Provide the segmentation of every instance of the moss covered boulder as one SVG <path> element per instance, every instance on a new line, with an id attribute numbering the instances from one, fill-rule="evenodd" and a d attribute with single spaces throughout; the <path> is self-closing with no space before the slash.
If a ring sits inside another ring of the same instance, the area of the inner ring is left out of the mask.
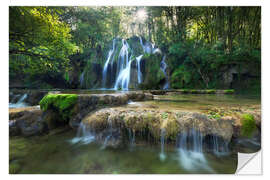
<path id="1" fill-rule="evenodd" d="M 78 95 L 74 94 L 49 94 L 45 96 L 44 96 L 42 100 L 40 102 L 40 107 L 43 112 L 44 110 L 44 117 L 50 129 L 52 129 L 60 125 L 67 124 L 69 120 L 76 112 L 76 105 L 78 101 Z"/>

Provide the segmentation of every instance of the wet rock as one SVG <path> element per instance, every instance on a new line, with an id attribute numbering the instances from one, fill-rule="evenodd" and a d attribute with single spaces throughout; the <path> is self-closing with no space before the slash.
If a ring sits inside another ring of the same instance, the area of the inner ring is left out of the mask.
<path id="1" fill-rule="evenodd" d="M 25 102 L 33 106 L 34 105 L 38 105 L 40 101 L 47 93 L 46 91 L 29 91 L 27 98 L 26 97 Z"/>
<path id="2" fill-rule="evenodd" d="M 144 139 L 147 140 L 148 136 L 153 137 L 157 141 L 159 140 L 161 133 L 161 129 L 165 129 L 166 133 L 166 139 L 170 141 L 175 142 L 176 138 L 179 133 L 184 133 L 194 129 L 200 132 L 202 136 L 213 135 L 218 136 L 229 142 L 231 139 L 233 132 L 233 128 L 231 122 L 227 121 L 221 121 L 210 119 L 204 114 L 188 112 L 174 111 L 168 111 L 152 109 L 143 110 L 135 109 L 137 110 L 126 108 L 106 108 L 91 113 L 86 116 L 82 121 L 88 128 L 92 130 L 97 134 L 102 133 L 110 128 L 115 129 L 119 129 L 120 132 L 126 132 L 130 129 L 136 132 L 148 132 L 150 135 L 145 135 Z M 126 136 L 124 133 L 122 136 Z"/>
<path id="3" fill-rule="evenodd" d="M 12 136 L 22 135 L 23 136 L 31 136 L 41 134 L 45 132 L 46 128 L 45 126 L 46 126 L 41 116 L 42 115 L 42 111 L 38 109 L 33 108 L 31 109 L 27 109 L 29 110 L 22 109 L 22 111 L 17 110 L 16 112 L 12 112 L 10 113 L 9 128 L 9 135 Z"/>

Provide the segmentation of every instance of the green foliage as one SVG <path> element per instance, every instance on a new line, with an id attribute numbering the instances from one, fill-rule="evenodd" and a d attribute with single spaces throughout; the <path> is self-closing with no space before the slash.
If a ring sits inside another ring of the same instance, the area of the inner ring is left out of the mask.
<path id="1" fill-rule="evenodd" d="M 241 135 L 249 137 L 251 137 L 256 128 L 256 123 L 254 118 L 253 115 L 249 114 L 243 114 L 241 118 L 242 127 L 241 128 Z"/>
<path id="2" fill-rule="evenodd" d="M 168 113 L 164 112 L 161 114 L 162 118 L 163 119 L 167 119 L 168 117 Z"/>
<path id="3" fill-rule="evenodd" d="M 73 94 L 48 94 L 42 98 L 39 104 L 40 104 L 40 108 L 44 111 L 49 110 L 47 109 L 52 109 L 58 112 L 61 116 L 63 120 L 67 120 L 72 114 L 72 109 L 77 102 L 78 96 L 79 95 Z"/>
<path id="4" fill-rule="evenodd" d="M 38 79 L 42 79 L 49 76 L 54 77 L 65 74 L 64 73 L 67 68 L 68 70 L 69 62 L 68 56 L 77 51 L 77 46 L 69 41 L 71 40 L 70 28 L 65 22 L 61 21 L 59 15 L 63 13 L 60 8 L 46 7 L 23 7 L 15 6 L 9 8 L 9 56 L 10 78 L 13 79 L 24 79 L 30 82 Z"/>

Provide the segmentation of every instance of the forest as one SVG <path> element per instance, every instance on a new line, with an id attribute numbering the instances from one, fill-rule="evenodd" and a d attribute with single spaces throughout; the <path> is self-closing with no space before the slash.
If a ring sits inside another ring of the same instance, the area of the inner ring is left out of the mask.
<path id="1" fill-rule="evenodd" d="M 235 89 L 241 92 L 260 93 L 261 65 L 261 7 L 179 7 L 175 6 L 159 7 L 30 7 L 10 6 L 9 11 L 9 75 L 10 87 L 19 88 L 42 88 L 46 89 L 55 88 L 70 88 L 74 89 L 84 88 L 88 89 L 101 87 L 102 70 L 114 38 L 123 38 L 142 37 L 143 41 L 155 44 L 166 56 L 167 70 L 170 88 L 177 89 Z M 144 74 L 145 84 L 137 87 L 141 89 L 157 89 L 162 81 L 149 78 Z M 142 59 L 155 58 L 145 54 Z M 155 66 L 146 66 L 146 71 Z M 85 83 L 79 83 L 83 76 Z M 93 71 L 99 71 L 94 74 Z"/>

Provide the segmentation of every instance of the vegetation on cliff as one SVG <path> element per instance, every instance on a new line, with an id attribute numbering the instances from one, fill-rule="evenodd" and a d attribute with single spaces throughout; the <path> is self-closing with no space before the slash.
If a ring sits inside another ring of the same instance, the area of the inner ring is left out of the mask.
<path id="1" fill-rule="evenodd" d="M 117 37 L 126 38 L 133 50 L 136 57 L 142 47 L 132 43 L 136 36 L 141 36 L 144 42 L 151 42 L 161 49 L 167 58 L 169 80 L 172 88 L 209 89 L 231 88 L 243 91 L 251 91 L 260 94 L 261 62 L 261 26 L 260 7 L 179 7 L 169 6 L 167 7 L 10 7 L 9 32 L 10 37 L 9 46 L 10 84 L 14 87 L 47 87 L 92 88 L 101 84 L 101 79 L 96 76 L 102 77 L 102 69 L 109 51 L 112 45 L 112 40 Z M 156 61 L 145 66 L 153 78 L 148 80 L 147 88 L 160 88 L 163 82 L 159 81 L 161 73 L 157 71 L 160 61 Z M 80 76 L 87 80 L 87 84 L 80 84 Z M 118 54 L 121 48 L 117 47 L 117 52 Z M 121 40 L 116 43 L 121 46 Z"/>

